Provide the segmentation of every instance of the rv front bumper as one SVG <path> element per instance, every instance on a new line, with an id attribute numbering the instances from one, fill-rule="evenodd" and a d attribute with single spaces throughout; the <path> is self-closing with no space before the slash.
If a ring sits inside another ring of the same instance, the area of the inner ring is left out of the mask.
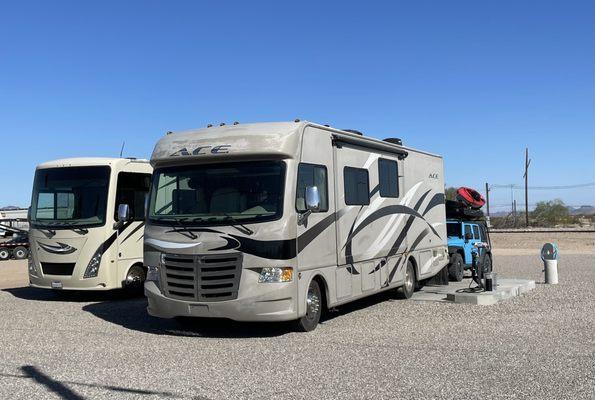
<path id="1" fill-rule="evenodd" d="M 108 285 L 98 279 L 87 279 L 83 280 L 79 279 L 73 279 L 69 277 L 58 276 L 54 277 L 44 277 L 42 278 L 29 275 L 29 286 L 36 288 L 59 290 L 69 290 L 94 291 L 111 290 L 116 289 L 116 287 Z"/>
<path id="2" fill-rule="evenodd" d="M 163 295 L 153 281 L 145 283 L 144 289 L 148 302 L 147 310 L 150 315 L 161 318 L 190 317 L 226 318 L 238 321 L 286 321 L 298 319 L 296 306 L 291 285 L 277 291 L 274 297 L 258 295 L 219 302 L 190 302 L 169 298 Z"/>

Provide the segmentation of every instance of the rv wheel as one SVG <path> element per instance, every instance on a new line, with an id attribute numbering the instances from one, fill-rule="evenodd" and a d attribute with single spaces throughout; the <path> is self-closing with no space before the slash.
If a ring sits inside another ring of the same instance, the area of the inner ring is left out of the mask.
<path id="1" fill-rule="evenodd" d="M 462 281 L 464 274 L 464 270 L 463 261 L 461 255 L 457 253 L 452 255 L 448 269 L 449 278 L 453 281 L 459 282 Z"/>
<path id="2" fill-rule="evenodd" d="M 8 260 L 10 257 L 10 251 L 9 253 L 8 249 L 2 248 L 4 249 L 0 249 L 0 260 Z"/>
<path id="3" fill-rule="evenodd" d="M 23 259 L 27 258 L 28 254 L 28 250 L 24 247 L 23 246 L 19 246 L 14 249 L 13 254 L 15 259 Z"/>
<path id="4" fill-rule="evenodd" d="M 146 273 L 143 267 L 137 265 L 133 265 L 129 270 L 123 285 L 127 292 L 137 292 L 142 290 L 144 282 L 146 278 Z"/>
<path id="5" fill-rule="evenodd" d="M 405 273 L 405 280 L 403 286 L 399 287 L 397 291 L 398 296 L 402 298 L 407 299 L 411 298 L 414 292 L 416 284 L 415 273 L 414 267 L 412 261 L 408 260 Z"/>
<path id="6" fill-rule="evenodd" d="M 306 315 L 296 321 L 296 328 L 298 331 L 305 332 L 311 331 L 315 329 L 320 319 L 322 308 L 321 300 L 322 298 L 320 288 L 318 284 L 315 280 L 312 280 L 308 289 L 306 303 Z"/>

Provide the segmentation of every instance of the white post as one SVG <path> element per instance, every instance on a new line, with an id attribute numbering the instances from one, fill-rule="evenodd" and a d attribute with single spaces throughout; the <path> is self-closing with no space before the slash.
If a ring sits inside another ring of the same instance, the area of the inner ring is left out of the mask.
<path id="1" fill-rule="evenodd" d="M 558 284 L 558 273 L 557 269 L 558 249 L 555 243 L 546 243 L 542 248 L 541 253 L 541 257 L 544 263 L 545 281 L 546 284 Z"/>
<path id="2" fill-rule="evenodd" d="M 545 283 L 548 284 L 558 284 L 558 278 L 557 261 L 556 259 L 552 260 L 546 260 L 548 259 L 544 260 L 545 279 Z"/>

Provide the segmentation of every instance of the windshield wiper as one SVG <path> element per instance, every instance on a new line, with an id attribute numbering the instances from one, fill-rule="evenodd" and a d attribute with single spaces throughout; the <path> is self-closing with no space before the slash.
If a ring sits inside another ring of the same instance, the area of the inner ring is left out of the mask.
<path id="1" fill-rule="evenodd" d="M 229 220 L 233 223 L 231 226 L 237 229 L 241 232 L 245 234 L 251 235 L 255 232 L 240 222 L 232 216 L 226 213 L 221 213 L 226 217 L 225 219 Z M 238 228 L 241 227 L 242 229 Z"/>
<path id="2" fill-rule="evenodd" d="M 164 221 L 176 223 L 181 228 L 176 228 L 173 224 L 169 225 L 174 229 L 171 231 L 176 232 L 182 234 L 191 238 L 193 240 L 198 238 L 198 236 L 192 232 L 191 228 L 183 224 L 183 221 L 185 221 L 189 218 L 184 217 L 184 218 L 177 219 L 179 218 L 157 218 L 158 221 Z M 183 234 L 186 233 L 188 234 L 186 235 Z"/>

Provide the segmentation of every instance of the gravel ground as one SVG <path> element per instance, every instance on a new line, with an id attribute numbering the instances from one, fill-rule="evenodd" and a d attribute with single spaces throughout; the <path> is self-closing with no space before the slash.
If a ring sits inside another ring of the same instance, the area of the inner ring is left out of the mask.
<path id="1" fill-rule="evenodd" d="M 565 255 L 560 261 L 560 284 L 556 286 L 537 285 L 537 289 L 521 297 L 488 307 L 393 300 L 386 293 L 342 307 L 313 332 L 307 334 L 293 333 L 286 326 L 203 321 L 186 328 L 171 320 L 159 320 L 146 315 L 144 299 L 111 294 L 93 294 L 59 297 L 56 293 L 26 288 L 0 290 L 0 398 L 112 398 L 259 399 L 280 398 L 368 399 L 423 398 L 522 398 L 593 399 L 595 395 L 594 314 L 595 255 Z M 540 260 L 533 256 L 500 256 L 495 259 L 495 269 L 503 276 L 542 280 Z"/>

